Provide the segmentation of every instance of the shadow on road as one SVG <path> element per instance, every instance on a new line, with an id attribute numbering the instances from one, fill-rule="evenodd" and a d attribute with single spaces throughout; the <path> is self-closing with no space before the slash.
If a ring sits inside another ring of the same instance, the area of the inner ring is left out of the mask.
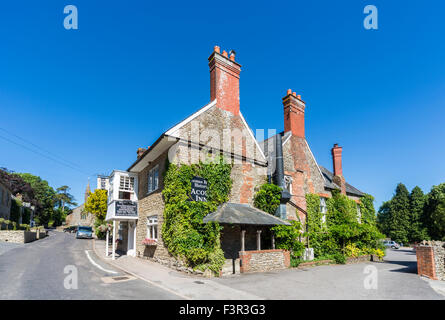
<path id="1" fill-rule="evenodd" d="M 403 268 L 390 270 L 390 272 L 394 272 L 413 273 L 417 273 L 417 262 L 415 261 L 385 261 L 386 263 L 391 264 L 403 266 L 401 267 Z"/>

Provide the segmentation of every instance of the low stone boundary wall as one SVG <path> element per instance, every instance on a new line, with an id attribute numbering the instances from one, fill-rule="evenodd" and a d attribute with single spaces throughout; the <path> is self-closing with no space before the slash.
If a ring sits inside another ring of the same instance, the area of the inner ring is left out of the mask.
<path id="1" fill-rule="evenodd" d="M 240 270 L 241 273 L 254 272 L 263 272 L 286 268 L 290 268 L 290 255 L 289 251 L 278 249 L 273 249 L 271 250 L 240 251 L 239 254 L 241 263 Z"/>
<path id="2" fill-rule="evenodd" d="M 350 257 L 346 259 L 346 264 L 362 263 L 365 262 L 371 261 L 371 256 L 369 255 L 361 255 L 363 256 L 354 257 Z"/>
<path id="3" fill-rule="evenodd" d="M 320 260 L 305 262 L 303 262 L 298 265 L 298 268 L 302 268 L 321 265 L 326 265 L 336 263 L 334 262 L 336 261 L 327 259 L 325 260 Z"/>
<path id="4" fill-rule="evenodd" d="M 431 279 L 438 280 L 445 280 L 445 242 L 437 241 L 424 241 L 423 244 L 416 246 L 417 267 L 417 271 L 420 276 L 425 276 Z"/>
<path id="5" fill-rule="evenodd" d="M 33 231 L 14 230 L 3 230 L 1 231 L 0 232 L 0 241 L 4 241 L 16 243 L 26 243 L 31 242 L 37 240 L 37 233 Z"/>

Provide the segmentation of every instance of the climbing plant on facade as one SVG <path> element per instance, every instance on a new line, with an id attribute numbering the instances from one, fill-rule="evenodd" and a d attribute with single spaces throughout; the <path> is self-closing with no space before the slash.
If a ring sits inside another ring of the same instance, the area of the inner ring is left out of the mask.
<path id="1" fill-rule="evenodd" d="M 281 188 L 274 184 L 264 183 L 266 184 L 261 185 L 259 189 L 254 198 L 254 206 L 259 209 L 269 213 L 273 215 L 277 209 L 280 204 L 281 194 Z"/>
<path id="2" fill-rule="evenodd" d="M 164 185 L 163 194 L 165 203 L 164 216 L 164 222 L 162 226 L 162 239 L 170 253 L 183 260 L 191 267 L 202 270 L 209 269 L 216 273 L 220 271 L 225 261 L 223 252 L 220 246 L 220 235 L 221 227 L 215 222 L 204 224 L 202 219 L 208 214 L 215 211 L 220 204 L 228 201 L 232 183 L 230 176 L 231 172 L 231 166 L 221 158 L 214 162 L 185 165 L 168 164 L 164 179 Z M 191 181 L 196 175 L 207 180 L 208 186 L 206 202 L 200 202 L 190 201 Z"/>
<path id="3" fill-rule="evenodd" d="M 370 216 L 374 215 L 371 196 L 361 198 L 364 200 L 360 205 L 363 219 L 359 221 L 357 213 L 357 203 L 346 196 L 341 194 L 337 191 L 333 191 L 332 197 L 326 200 L 327 210 L 326 219 L 323 223 L 320 208 L 320 199 L 318 195 L 312 194 L 306 194 L 307 206 L 307 234 L 310 247 L 314 248 L 315 257 L 343 255 L 349 256 L 356 255 L 358 251 L 362 254 L 370 254 L 381 248 L 379 241 L 384 236 L 377 230 L 375 219 Z"/>

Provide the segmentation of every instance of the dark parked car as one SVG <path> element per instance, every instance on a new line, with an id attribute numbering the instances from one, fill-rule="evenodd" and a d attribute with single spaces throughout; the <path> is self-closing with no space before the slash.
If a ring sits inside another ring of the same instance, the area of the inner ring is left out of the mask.
<path id="1" fill-rule="evenodd" d="M 65 232 L 73 233 L 77 232 L 77 226 L 70 226 L 65 228 L 64 227 L 63 232 Z"/>
<path id="2" fill-rule="evenodd" d="M 84 226 L 79 226 L 77 230 L 76 237 L 78 239 L 82 238 L 85 239 L 92 239 L 93 237 L 92 231 L 92 227 Z"/>

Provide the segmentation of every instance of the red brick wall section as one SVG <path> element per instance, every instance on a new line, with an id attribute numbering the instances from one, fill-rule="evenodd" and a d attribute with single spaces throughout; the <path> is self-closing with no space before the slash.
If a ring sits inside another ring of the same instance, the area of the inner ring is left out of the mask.
<path id="1" fill-rule="evenodd" d="M 431 279 L 436 280 L 438 280 L 437 279 L 434 260 L 434 255 L 433 248 L 429 246 L 418 246 L 416 250 L 417 262 L 417 266 L 418 274 L 421 276 L 425 276 Z"/>
<path id="2" fill-rule="evenodd" d="M 252 170 L 252 164 L 247 163 L 243 163 L 242 165 L 243 179 L 243 183 L 240 190 L 240 203 L 245 204 L 249 203 L 249 201 L 252 197 L 253 189 L 253 178 L 252 178 L 250 173 Z"/>
<path id="3" fill-rule="evenodd" d="M 288 251 L 283 251 L 284 259 L 284 263 L 286 268 L 289 268 L 290 266 L 290 252 Z"/>

